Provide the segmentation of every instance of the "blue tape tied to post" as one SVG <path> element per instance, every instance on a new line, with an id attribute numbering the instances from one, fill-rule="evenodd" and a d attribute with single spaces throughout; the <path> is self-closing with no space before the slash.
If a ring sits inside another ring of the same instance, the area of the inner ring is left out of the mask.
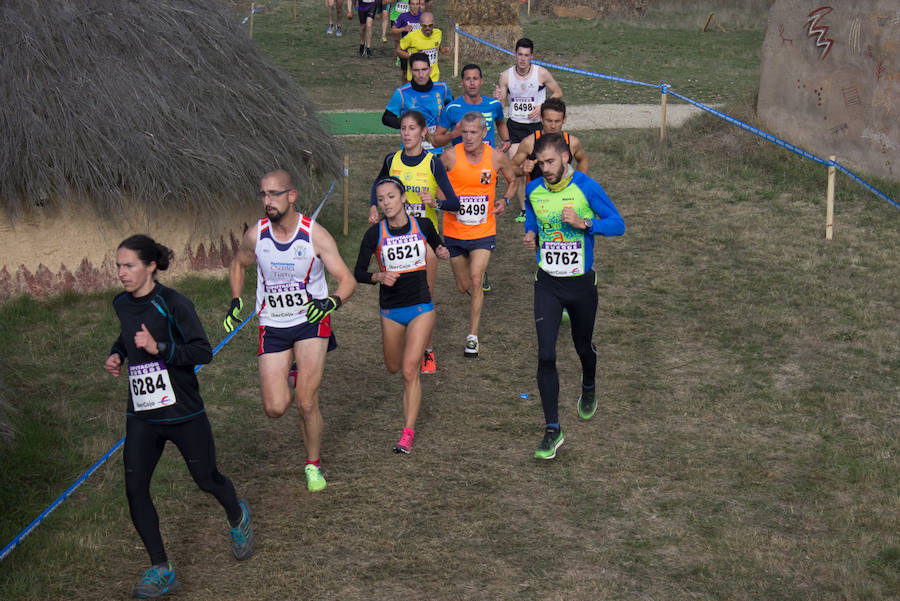
<path id="1" fill-rule="evenodd" d="M 899 203 L 847 168 L 836 161 L 827 160 L 811 153 L 772 134 L 750 125 L 695 100 L 672 91 L 671 85 L 665 83 L 653 84 L 620 77 L 597 73 L 542 61 L 534 60 L 533 64 L 575 74 L 633 85 L 658 88 L 662 94 L 667 94 L 676 97 L 732 124 L 803 157 L 826 166 L 833 167 L 846 175 L 878 197 L 899 209 Z M 457 33 L 503 53 L 514 56 L 513 52 L 470 34 L 459 28 L 458 24 L 453 23 L 454 29 Z"/>

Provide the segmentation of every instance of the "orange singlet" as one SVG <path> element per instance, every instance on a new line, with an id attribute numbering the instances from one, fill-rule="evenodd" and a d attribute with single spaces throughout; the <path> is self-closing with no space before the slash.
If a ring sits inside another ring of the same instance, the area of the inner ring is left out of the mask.
<path id="1" fill-rule="evenodd" d="M 462 142 L 452 148 L 456 155 L 455 165 L 447 175 L 460 202 L 459 213 L 444 211 L 443 218 L 443 235 L 460 240 L 472 240 L 496 235 L 496 220 L 493 214 L 497 172 L 493 169 L 492 156 L 492 148 L 487 144 L 483 143 L 482 157 L 479 163 L 473 165 L 466 157 Z"/>

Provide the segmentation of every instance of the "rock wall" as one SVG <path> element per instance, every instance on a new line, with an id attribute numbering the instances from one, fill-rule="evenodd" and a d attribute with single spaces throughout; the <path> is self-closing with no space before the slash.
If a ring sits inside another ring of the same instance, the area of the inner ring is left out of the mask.
<path id="1" fill-rule="evenodd" d="M 818 0 L 777 0 L 770 10 L 767 31 L 761 54 L 761 77 L 757 113 L 771 132 L 820 156 L 836 155 L 839 162 L 861 173 L 900 181 L 900 4 L 895 0 L 847 0 L 825 4 Z"/>

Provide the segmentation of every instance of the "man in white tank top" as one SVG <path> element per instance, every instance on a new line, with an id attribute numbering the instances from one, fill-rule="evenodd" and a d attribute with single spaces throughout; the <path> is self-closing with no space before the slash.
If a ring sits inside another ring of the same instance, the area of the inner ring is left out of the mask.
<path id="1" fill-rule="evenodd" d="M 243 305 L 241 298 L 246 268 L 255 263 L 258 267 L 256 307 L 260 324 L 258 354 L 261 393 L 265 412 L 270 417 L 279 417 L 287 411 L 292 399 L 289 377 L 292 362 L 296 363 L 295 389 L 307 459 L 305 471 L 309 490 L 318 491 L 326 487 L 319 459 L 323 422 L 318 403 L 318 390 L 323 374 L 326 353 L 336 346 L 331 328 L 331 313 L 355 292 L 356 281 L 339 254 L 335 241 L 323 227 L 295 210 L 294 205 L 298 195 L 290 175 L 281 169 L 267 174 L 262 178 L 258 195 L 265 208 L 266 217 L 246 231 L 230 267 L 229 276 L 232 302 L 224 323 L 226 331 L 230 331 L 242 321 L 239 315 Z M 338 282 L 337 291 L 329 296 L 325 275 L 326 269 Z"/>
<path id="2" fill-rule="evenodd" d="M 541 105 L 547 97 L 562 98 L 563 92 L 547 68 L 532 64 L 534 45 L 530 39 L 522 38 L 517 41 L 515 49 L 516 64 L 500 74 L 499 84 L 495 88 L 494 97 L 503 102 L 508 98 L 507 127 L 509 132 L 511 145 L 508 150 L 509 158 L 515 156 L 519 143 L 540 128 L 540 111 Z M 521 180 L 517 194 L 520 211 L 517 222 L 525 222 L 525 183 Z"/>

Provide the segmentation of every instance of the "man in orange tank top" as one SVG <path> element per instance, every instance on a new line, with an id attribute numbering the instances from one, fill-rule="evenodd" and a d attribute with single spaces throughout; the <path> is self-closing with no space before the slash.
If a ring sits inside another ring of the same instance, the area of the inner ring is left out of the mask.
<path id="1" fill-rule="evenodd" d="M 460 293 L 470 293 L 470 330 L 466 340 L 464 357 L 476 358 L 479 352 L 478 331 L 484 295 L 482 281 L 496 238 L 496 216 L 503 214 L 511 196 L 516 193 L 517 181 L 512 164 L 505 154 L 483 142 L 486 131 L 485 117 L 479 112 L 474 111 L 464 114 L 459 124 L 462 142 L 440 156 L 461 206 L 458 212 L 444 211 L 443 224 L 445 244 L 449 251 L 452 270 Z M 502 173 L 507 182 L 506 195 L 502 200 L 495 198 L 497 173 Z"/>

